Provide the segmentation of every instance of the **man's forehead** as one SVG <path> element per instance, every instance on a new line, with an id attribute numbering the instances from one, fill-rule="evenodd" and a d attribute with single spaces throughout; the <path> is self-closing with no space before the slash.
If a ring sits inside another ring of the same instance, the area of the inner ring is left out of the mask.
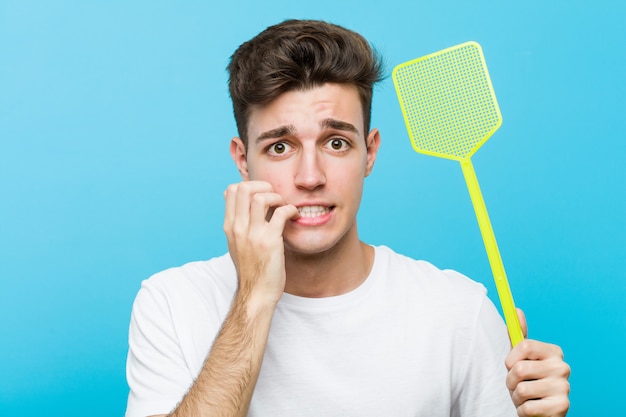
<path id="1" fill-rule="evenodd" d="M 351 132 L 355 134 L 363 134 L 363 112 L 362 105 L 358 91 L 355 86 L 340 84 L 325 84 L 321 86 L 304 90 L 291 90 L 282 94 L 267 104 L 250 106 L 249 111 L 248 137 L 252 140 L 275 136 L 282 131 L 282 136 L 296 133 L 306 128 L 326 130 L 334 129 Z"/>

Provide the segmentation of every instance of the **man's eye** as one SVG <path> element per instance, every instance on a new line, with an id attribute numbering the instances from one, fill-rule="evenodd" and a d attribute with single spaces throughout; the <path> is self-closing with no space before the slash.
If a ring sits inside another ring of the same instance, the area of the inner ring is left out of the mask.
<path id="1" fill-rule="evenodd" d="M 278 142 L 276 143 L 271 145 L 268 149 L 269 153 L 275 155 L 281 155 L 285 153 L 290 149 L 289 145 L 283 142 Z"/>
<path id="2" fill-rule="evenodd" d="M 347 149 L 349 146 L 348 142 L 344 139 L 340 138 L 333 138 L 328 142 L 328 146 L 333 150 L 337 150 L 338 151 Z"/>

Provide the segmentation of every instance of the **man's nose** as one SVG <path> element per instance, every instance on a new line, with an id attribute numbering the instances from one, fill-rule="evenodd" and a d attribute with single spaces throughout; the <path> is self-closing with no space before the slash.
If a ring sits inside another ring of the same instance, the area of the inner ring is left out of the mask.
<path id="1" fill-rule="evenodd" d="M 320 155 L 319 150 L 315 149 L 302 149 L 300 156 L 298 159 L 296 169 L 294 181 L 296 186 L 303 189 L 312 190 L 324 185 L 326 181 L 325 172 L 323 164 L 323 155 Z"/>

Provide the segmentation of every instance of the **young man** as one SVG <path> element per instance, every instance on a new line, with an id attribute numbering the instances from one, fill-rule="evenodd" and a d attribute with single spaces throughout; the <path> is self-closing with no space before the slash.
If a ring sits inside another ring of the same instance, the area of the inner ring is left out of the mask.
<path id="1" fill-rule="evenodd" d="M 243 181 L 227 188 L 224 226 L 230 253 L 220 257 L 164 271 L 144 282 L 133 307 L 127 373 L 130 390 L 127 417 L 158 415 L 187 416 L 554 416 L 564 416 L 568 409 L 569 371 L 559 347 L 527 339 L 511 350 L 504 324 L 482 286 L 453 271 L 443 271 L 426 262 L 409 259 L 385 247 L 374 247 L 359 241 L 356 218 L 365 177 L 371 173 L 380 143 L 379 130 L 369 128 L 372 85 L 382 77 L 381 63 L 361 35 L 334 25 L 316 21 L 287 21 L 269 28 L 242 46 L 231 57 L 229 86 L 240 137 L 232 139 L 230 150 Z"/>

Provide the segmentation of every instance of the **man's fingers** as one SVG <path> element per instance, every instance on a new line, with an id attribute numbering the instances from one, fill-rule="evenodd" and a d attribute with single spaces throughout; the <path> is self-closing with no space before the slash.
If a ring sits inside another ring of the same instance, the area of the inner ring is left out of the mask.
<path id="1" fill-rule="evenodd" d="M 559 378 L 545 378 L 547 379 L 524 381 L 518 384 L 515 389 L 511 391 L 511 396 L 515 404 L 520 404 L 527 401 L 548 398 L 552 396 L 565 395 L 569 393 L 569 384 L 566 380 Z"/>
<path id="2" fill-rule="evenodd" d="M 523 417 L 549 416 L 552 417 L 562 417 L 566 415 L 570 405 L 568 397 L 565 395 L 560 395 L 534 400 L 530 400 L 523 403 L 517 407 L 518 416 Z"/>
<path id="3" fill-rule="evenodd" d="M 293 205 L 283 205 L 275 209 L 273 214 L 270 220 L 270 224 L 274 226 L 279 227 L 281 231 L 283 230 L 287 221 L 296 219 L 300 216 L 297 208 Z"/>
<path id="4" fill-rule="evenodd" d="M 283 197 L 279 194 L 274 192 L 272 187 L 269 183 L 261 181 L 245 181 L 240 183 L 229 185 L 224 193 L 226 201 L 226 209 L 224 223 L 224 229 L 230 242 L 233 243 L 246 236 L 257 241 L 269 238 L 268 231 L 274 236 L 281 236 L 286 223 L 290 219 L 296 219 L 299 215 L 297 209 L 294 205 L 287 205 Z"/>
<path id="5" fill-rule="evenodd" d="M 242 230 L 240 231 L 246 231 L 250 221 L 252 198 L 259 193 L 268 193 L 274 191 L 269 183 L 257 181 L 244 181 L 237 186 L 235 209 L 234 211 L 235 215 L 235 225 L 239 224 Z"/>
<path id="6" fill-rule="evenodd" d="M 232 229 L 236 219 L 241 224 L 245 224 L 246 229 L 249 221 L 250 213 L 250 197 L 256 193 L 273 192 L 272 188 L 269 183 L 260 181 L 245 181 L 243 182 L 229 185 L 225 191 L 224 196 L 226 201 L 224 223 L 224 228 L 227 233 Z"/>
<path id="7" fill-rule="evenodd" d="M 563 352 L 559 346 L 533 340 L 523 339 L 508 355 L 505 363 L 508 370 L 506 385 L 511 393 L 511 397 L 518 410 L 518 416 L 564 416 L 569 407 L 569 402 L 568 398 L 570 369 L 569 365 L 563 361 Z"/>
<path id="8" fill-rule="evenodd" d="M 527 338 L 528 334 L 528 328 L 526 319 L 523 310 L 519 308 L 516 308 L 517 314 L 524 338 Z"/>
<path id="9" fill-rule="evenodd" d="M 570 373 L 569 365 L 556 357 L 545 360 L 525 360 L 515 363 L 507 374 L 506 383 L 509 390 L 513 391 L 517 389 L 519 384 L 524 383 L 524 381 L 534 381 L 546 378 L 568 378 Z"/>
<path id="10" fill-rule="evenodd" d="M 560 347 L 556 345 L 542 342 L 530 339 L 524 339 L 517 345 L 511 351 L 507 357 L 505 363 L 509 371 L 515 363 L 525 360 L 541 360 L 555 358 L 559 360 L 563 360 L 563 353 Z"/>
<path id="11" fill-rule="evenodd" d="M 224 230 L 228 233 L 234 219 L 234 213 L 236 201 L 235 195 L 236 195 L 238 184 L 230 184 L 224 192 L 225 204 L 224 226 Z"/>
<path id="12" fill-rule="evenodd" d="M 275 208 L 282 206 L 286 204 L 283 198 L 279 194 L 273 193 L 258 193 L 253 195 L 251 199 L 250 216 L 250 224 L 254 224 L 261 225 L 268 221 L 268 217 L 273 215 L 272 212 L 275 212 Z"/>

